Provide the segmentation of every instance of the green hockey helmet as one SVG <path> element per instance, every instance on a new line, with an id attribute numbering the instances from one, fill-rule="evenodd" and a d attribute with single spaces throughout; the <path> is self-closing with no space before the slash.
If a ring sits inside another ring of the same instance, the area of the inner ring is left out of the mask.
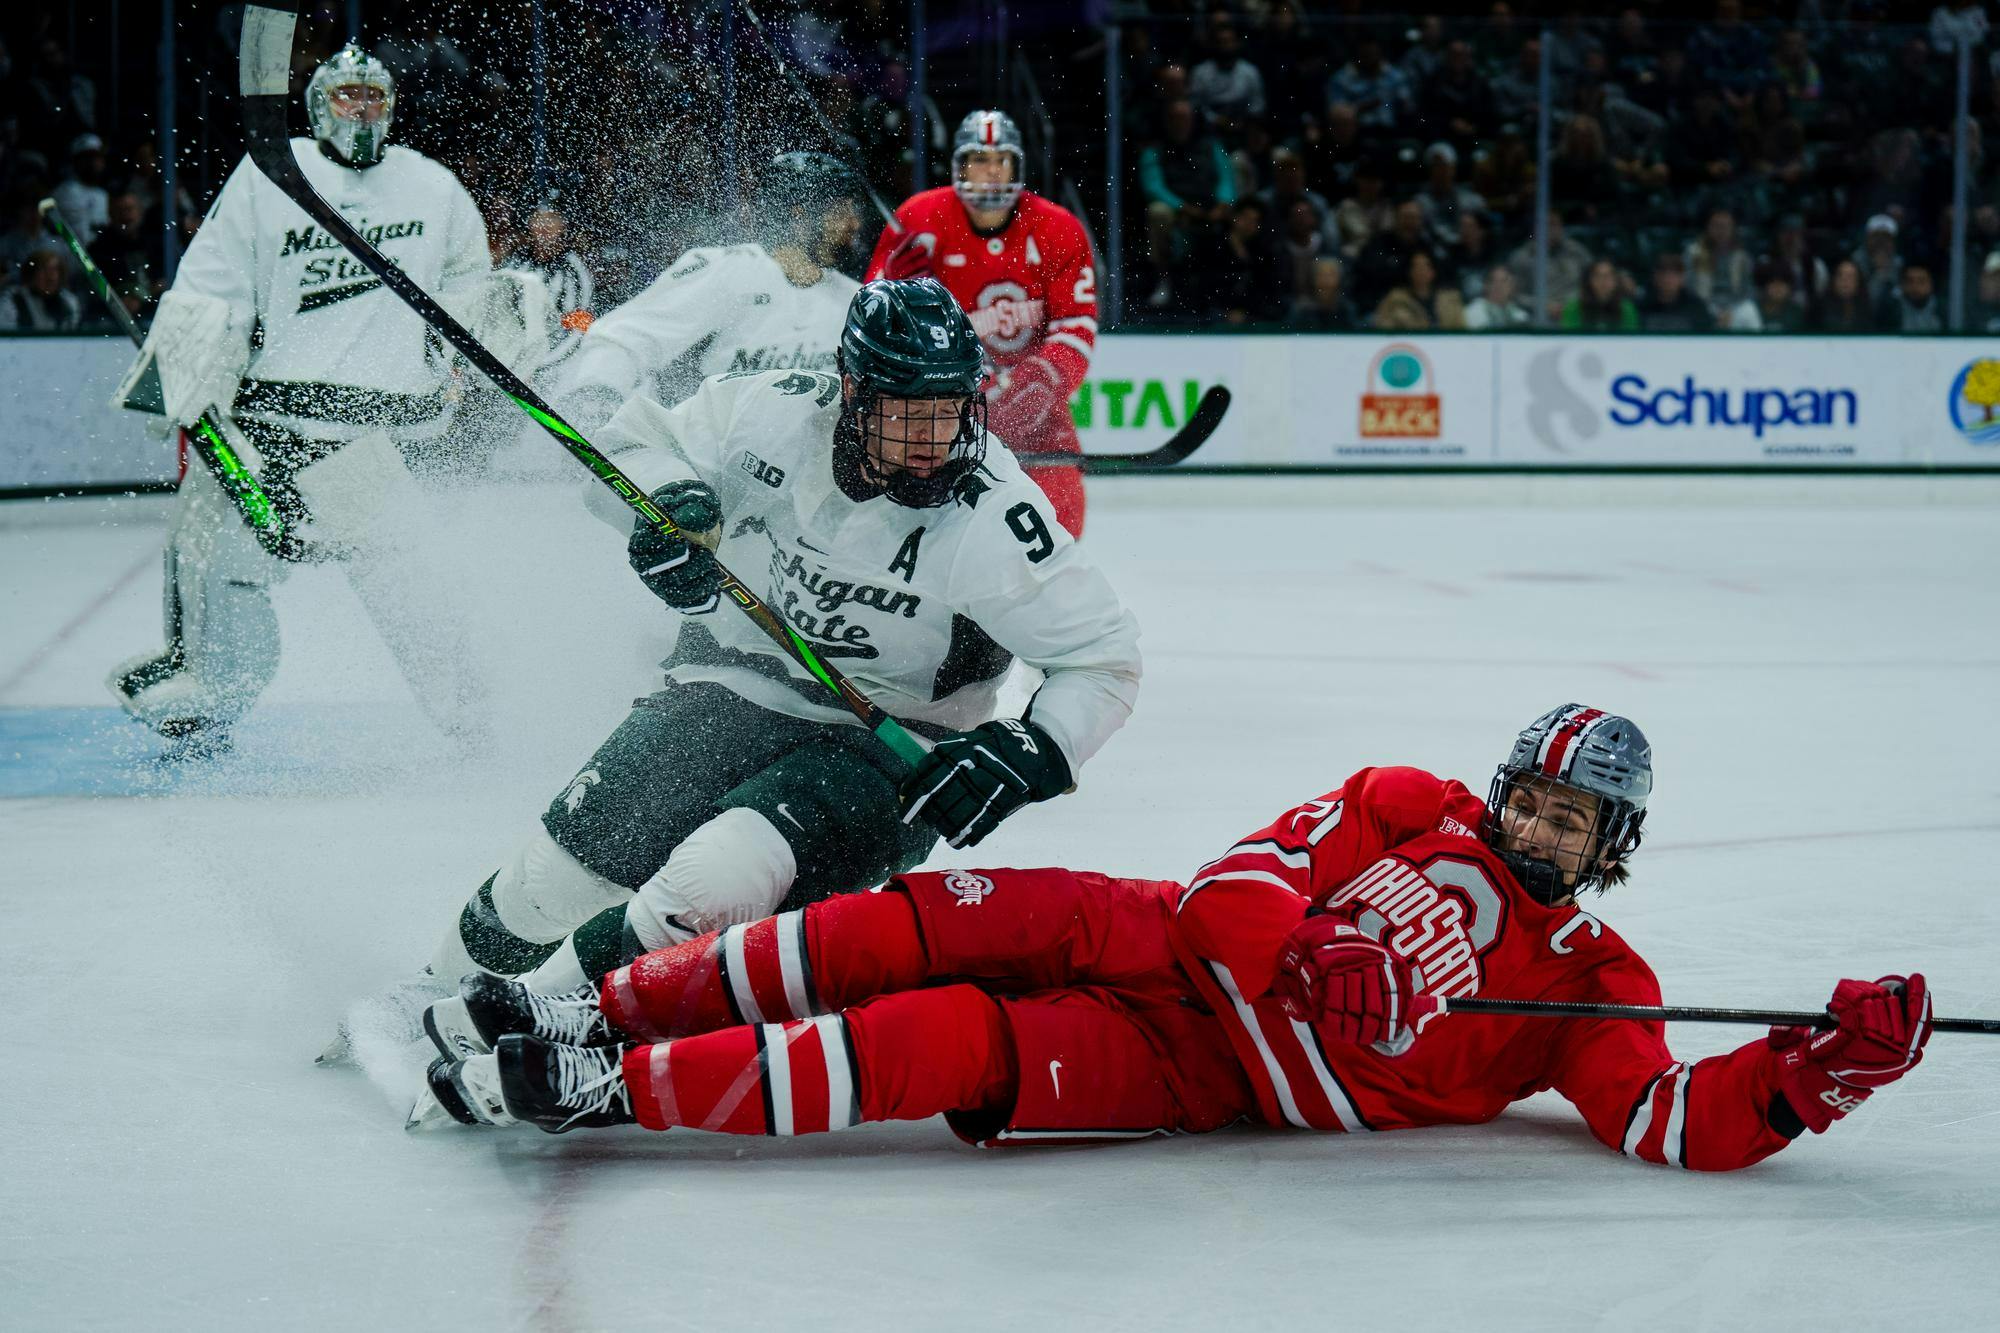
<path id="1" fill-rule="evenodd" d="M 850 480 L 907 506 L 932 507 L 949 501 L 959 482 L 983 461 L 986 439 L 983 348 L 968 318 L 947 289 L 932 277 L 878 281 L 860 287 L 850 304 L 838 351 L 839 369 L 850 385 L 835 456 Z M 904 405 L 901 411 L 884 412 L 888 399 Z M 941 426 L 947 412 L 956 424 L 949 432 Z M 938 457 L 939 448 L 949 445 L 948 456 Z"/>

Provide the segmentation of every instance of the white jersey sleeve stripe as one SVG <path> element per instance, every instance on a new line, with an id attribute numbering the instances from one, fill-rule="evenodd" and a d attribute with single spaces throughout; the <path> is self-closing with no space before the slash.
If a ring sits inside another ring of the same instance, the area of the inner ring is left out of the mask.
<path id="1" fill-rule="evenodd" d="M 1063 332 L 1053 332 L 1048 337 L 1046 341 L 1053 343 L 1062 343 L 1071 347 L 1087 358 L 1094 356 L 1094 347 L 1089 343 L 1071 333 Z"/>
<path id="2" fill-rule="evenodd" d="M 1285 1073 L 1268 1044 L 1252 1007 L 1245 1002 L 1231 974 L 1225 966 L 1212 960 L 1205 961 L 1250 1037 L 1267 1072 L 1282 1112 L 1288 1123 L 1299 1128 L 1313 1128 L 1301 1112 L 1293 1096 Z"/>
<path id="3" fill-rule="evenodd" d="M 1654 1100 L 1660 1079 L 1673 1071 L 1669 1069 L 1651 1080 L 1634 1106 L 1620 1151 L 1629 1156 L 1637 1156 L 1639 1147 L 1652 1125 Z"/>
<path id="4" fill-rule="evenodd" d="M 1674 1072 L 1676 1081 L 1670 1113 L 1662 1146 L 1663 1154 L 1669 1164 L 1685 1167 L 1684 1142 L 1688 1097 L 1692 1081 L 1692 1066 L 1681 1066 Z"/>
<path id="5" fill-rule="evenodd" d="M 1296 894 L 1296 889 L 1282 878 L 1268 872 L 1255 870 L 1231 870 L 1200 877 L 1189 888 L 1200 888 L 1212 883 L 1234 880 L 1261 882 L 1270 884 L 1284 889 L 1288 892 Z"/>

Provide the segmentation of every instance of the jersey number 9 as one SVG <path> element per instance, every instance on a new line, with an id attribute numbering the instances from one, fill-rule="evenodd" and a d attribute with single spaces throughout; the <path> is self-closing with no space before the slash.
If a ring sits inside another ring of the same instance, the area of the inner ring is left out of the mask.
<path id="1" fill-rule="evenodd" d="M 1028 547 L 1027 557 L 1030 563 L 1039 563 L 1052 554 L 1055 546 L 1053 539 L 1042 517 L 1031 502 L 1023 501 L 1008 510 L 1005 517 L 1009 527 L 1019 542 Z"/>

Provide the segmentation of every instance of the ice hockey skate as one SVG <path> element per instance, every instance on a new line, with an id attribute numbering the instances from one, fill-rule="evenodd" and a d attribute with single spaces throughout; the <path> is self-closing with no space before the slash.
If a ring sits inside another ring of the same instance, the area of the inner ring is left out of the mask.
<path id="1" fill-rule="evenodd" d="M 625 1045 L 586 1048 L 556 1044 L 529 1035 L 509 1034 L 499 1037 L 494 1055 L 474 1060 L 497 1060 L 500 1088 L 506 1106 L 516 1119 L 528 1121 L 552 1135 L 577 1128 L 596 1128 L 636 1123 L 630 1095 L 621 1071 Z"/>
<path id="2" fill-rule="evenodd" d="M 163 760 L 202 760 L 226 754 L 234 747 L 229 724 L 195 707 L 184 665 L 178 647 L 162 652 L 137 655 L 114 668 L 106 682 L 122 710 L 169 742 L 159 757 Z"/>
<path id="3" fill-rule="evenodd" d="M 584 1048 L 549 1042 L 533 1036 L 515 1033 L 500 1036 L 495 1052 L 454 1061 L 440 1056 L 427 1070 L 427 1091 L 418 1098 L 405 1121 L 406 1131 L 423 1131 L 452 1122 L 468 1125 L 506 1125 L 527 1121 L 552 1134 L 576 1128 L 600 1128 L 636 1122 L 621 1066 L 625 1046 Z"/>
<path id="4" fill-rule="evenodd" d="M 436 1001 L 423 1012 L 423 1029 L 444 1058 L 458 1060 L 490 1052 L 500 1035 L 520 1033 L 567 1045 L 590 1046 L 610 1044 L 618 1039 L 599 1008 L 597 989 L 591 986 L 563 994 L 539 994 L 519 982 L 485 973 L 471 973 L 461 980 L 458 993 Z"/>
<path id="5" fill-rule="evenodd" d="M 426 1072 L 426 1090 L 419 1094 L 405 1119 L 405 1131 L 420 1132 L 455 1123 L 472 1126 L 499 1126 L 517 1123 L 517 1118 L 510 1113 L 502 1094 L 496 1057 L 485 1055 L 466 1060 L 452 1060 L 442 1057 L 433 1061 Z"/>

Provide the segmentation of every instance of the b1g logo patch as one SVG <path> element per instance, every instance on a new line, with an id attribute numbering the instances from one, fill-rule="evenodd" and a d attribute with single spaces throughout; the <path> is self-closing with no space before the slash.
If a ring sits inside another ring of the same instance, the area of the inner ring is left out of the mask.
<path id="1" fill-rule="evenodd" d="M 996 889 L 993 881 L 985 876 L 965 871 L 956 870 L 945 872 L 941 879 L 941 885 L 957 899 L 955 906 L 976 906 Z"/>
<path id="2" fill-rule="evenodd" d="M 743 471 L 770 487 L 777 488 L 781 486 L 786 475 L 783 469 L 764 461 L 745 451 L 740 464 Z"/>

